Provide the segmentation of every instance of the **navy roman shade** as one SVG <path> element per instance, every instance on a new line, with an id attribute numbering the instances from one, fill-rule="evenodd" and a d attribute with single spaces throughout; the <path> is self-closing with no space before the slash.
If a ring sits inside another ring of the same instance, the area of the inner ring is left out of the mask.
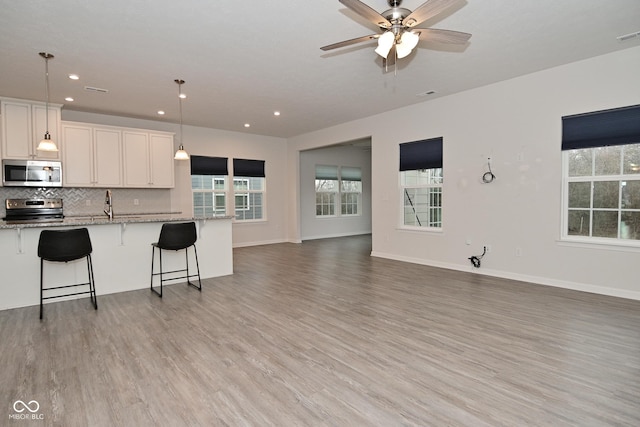
<path id="1" fill-rule="evenodd" d="M 316 165 L 315 170 L 316 168 L 315 178 L 318 180 L 338 180 L 338 166 L 332 166 Z"/>
<path id="2" fill-rule="evenodd" d="M 228 175 L 228 168 L 227 164 L 228 159 L 225 157 L 211 157 L 190 155 L 191 171 L 191 175 Z"/>
<path id="3" fill-rule="evenodd" d="M 265 177 L 265 161 L 261 160 L 257 160 L 237 159 L 233 158 L 233 164 L 234 176 L 249 177 Z"/>
<path id="4" fill-rule="evenodd" d="M 341 179 L 345 181 L 361 181 L 361 169 L 356 167 L 341 167 L 340 176 L 341 174 Z"/>
<path id="5" fill-rule="evenodd" d="M 631 106 L 562 117 L 562 150 L 567 150 L 627 144 L 640 143 L 640 105 Z"/>
<path id="6" fill-rule="evenodd" d="M 425 169 L 442 168 L 443 164 L 443 137 L 429 139 L 405 143 L 400 144 L 400 171 L 417 170 Z"/>

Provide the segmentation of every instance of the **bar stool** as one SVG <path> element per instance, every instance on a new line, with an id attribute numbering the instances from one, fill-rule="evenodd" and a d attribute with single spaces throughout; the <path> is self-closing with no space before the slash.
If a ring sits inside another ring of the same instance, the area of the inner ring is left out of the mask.
<path id="1" fill-rule="evenodd" d="M 44 230 L 40 233 L 38 248 L 38 255 L 41 259 L 40 266 L 40 319 L 43 319 L 43 300 L 65 297 L 75 295 L 90 294 L 91 301 L 93 306 L 97 311 L 97 299 L 95 288 L 94 277 L 91 258 L 92 247 L 87 227 L 78 229 L 60 230 Z M 86 258 L 88 275 L 88 282 L 68 285 L 51 287 L 45 288 L 43 279 L 44 261 L 69 263 L 68 262 L 81 259 Z M 81 286 L 88 286 L 88 290 L 84 291 L 60 295 L 44 296 L 45 292 L 59 289 L 80 287 Z"/>
<path id="2" fill-rule="evenodd" d="M 153 292 L 162 298 L 163 284 L 166 281 L 187 278 L 187 284 L 201 291 L 202 287 L 199 268 L 196 244 L 197 236 L 195 222 L 187 222 L 185 223 L 163 223 L 158 241 L 152 244 L 151 288 Z M 162 250 L 172 250 L 174 251 L 185 250 L 185 254 L 186 268 L 170 271 L 163 271 L 162 254 Z M 197 274 L 189 274 L 189 263 L 188 248 L 193 247 L 195 255 Z M 155 249 L 159 249 L 160 272 L 154 272 Z M 160 290 L 159 292 L 153 287 L 154 276 L 160 276 Z M 188 279 L 198 277 L 199 286 L 197 286 Z M 174 276 L 172 274 L 186 272 L 185 276 Z M 168 274 L 173 276 L 168 279 L 162 276 Z"/>

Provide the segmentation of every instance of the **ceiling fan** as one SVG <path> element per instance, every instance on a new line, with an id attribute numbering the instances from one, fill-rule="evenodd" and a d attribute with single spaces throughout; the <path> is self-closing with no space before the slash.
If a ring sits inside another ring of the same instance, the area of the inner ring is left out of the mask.
<path id="1" fill-rule="evenodd" d="M 376 39 L 378 40 L 378 46 L 374 51 L 382 57 L 386 66 L 395 64 L 397 59 L 405 57 L 411 53 L 420 39 L 442 43 L 465 44 L 470 38 L 472 34 L 449 30 L 426 28 L 419 28 L 415 26 L 444 11 L 460 0 L 428 0 L 413 11 L 400 7 L 402 0 L 387 0 L 391 8 L 383 12 L 379 13 L 367 5 L 358 0 L 338 0 L 344 5 L 359 15 L 378 26 L 383 32 L 379 34 L 372 34 L 336 43 L 321 47 L 322 51 L 326 51 Z"/>

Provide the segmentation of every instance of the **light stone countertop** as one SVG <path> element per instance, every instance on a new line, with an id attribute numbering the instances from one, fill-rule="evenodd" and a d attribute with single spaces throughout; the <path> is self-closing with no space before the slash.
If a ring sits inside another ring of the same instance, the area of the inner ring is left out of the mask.
<path id="1" fill-rule="evenodd" d="M 115 215 L 112 220 L 108 219 L 106 215 L 86 216 L 67 216 L 62 221 L 54 222 L 30 222 L 8 223 L 4 221 L 0 221 L 0 229 L 37 228 L 62 227 L 75 226 L 98 225 L 144 223 L 167 222 L 206 221 L 211 220 L 230 219 L 234 216 L 217 216 L 195 217 L 187 217 L 179 213 L 173 214 L 131 214 Z"/>

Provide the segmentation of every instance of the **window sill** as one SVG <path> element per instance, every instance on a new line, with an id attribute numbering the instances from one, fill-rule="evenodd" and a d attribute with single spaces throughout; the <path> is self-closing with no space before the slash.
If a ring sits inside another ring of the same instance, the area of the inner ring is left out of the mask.
<path id="1" fill-rule="evenodd" d="M 625 242 L 617 240 L 613 242 L 608 240 L 589 239 L 571 238 L 562 238 L 557 241 L 558 245 L 563 246 L 584 248 L 591 249 L 599 249 L 613 251 L 632 252 L 636 252 L 640 253 L 640 242 L 634 241 Z"/>
<path id="2" fill-rule="evenodd" d="M 439 234 L 443 234 L 443 229 L 441 228 L 418 227 L 399 226 L 396 230 L 403 232 L 413 232 L 422 233 Z"/>
<path id="3" fill-rule="evenodd" d="M 262 219 L 246 220 L 238 220 L 234 219 L 233 223 L 238 224 L 255 224 L 266 223 L 267 221 L 266 219 Z"/>

